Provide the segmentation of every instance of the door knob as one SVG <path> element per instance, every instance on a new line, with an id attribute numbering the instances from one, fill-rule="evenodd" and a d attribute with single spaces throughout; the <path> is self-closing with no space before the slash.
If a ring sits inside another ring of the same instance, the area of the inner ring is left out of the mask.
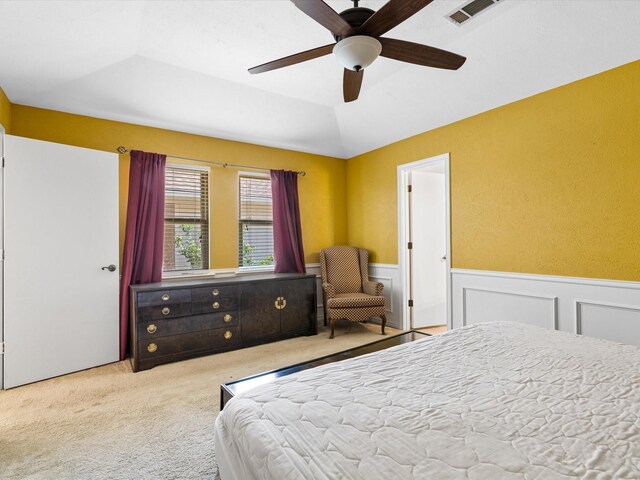
<path id="1" fill-rule="evenodd" d="M 113 264 L 112 264 L 108 266 L 104 266 L 100 269 L 103 270 L 107 270 L 111 272 L 112 272 L 116 271 L 117 267 Z"/>

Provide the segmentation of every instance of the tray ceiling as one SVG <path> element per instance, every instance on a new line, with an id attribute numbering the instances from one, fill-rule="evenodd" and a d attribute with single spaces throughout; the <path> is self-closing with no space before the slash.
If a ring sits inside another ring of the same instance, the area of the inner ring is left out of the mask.
<path id="1" fill-rule="evenodd" d="M 437 0 L 386 35 L 449 50 L 469 58 L 459 71 L 441 71 L 380 58 L 366 70 L 360 98 L 351 104 L 342 103 L 342 71 L 333 55 L 263 74 L 249 75 L 247 68 L 287 55 L 333 42 L 331 34 L 287 1 L 4 1 L 0 2 L 0 85 L 14 103 L 337 157 L 348 158 L 449 123 L 600 72 L 640 58 L 640 0 L 506 0 L 459 27 L 444 17 L 465 1 Z M 327 1 L 338 12 L 351 6 L 350 0 Z M 360 5 L 378 10 L 385 1 L 362 0 Z"/>

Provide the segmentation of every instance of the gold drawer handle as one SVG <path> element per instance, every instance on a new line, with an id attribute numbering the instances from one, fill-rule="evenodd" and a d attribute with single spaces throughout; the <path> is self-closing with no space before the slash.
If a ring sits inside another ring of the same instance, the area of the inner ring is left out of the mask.
<path id="1" fill-rule="evenodd" d="M 230 331 L 226 331 L 224 335 L 224 338 L 228 340 L 232 338 L 232 332 Z"/>
<path id="2" fill-rule="evenodd" d="M 274 303 L 276 309 L 281 310 L 285 308 L 286 306 L 286 299 L 283 297 L 279 296 Z"/>
<path id="3" fill-rule="evenodd" d="M 147 347 L 147 349 L 149 353 L 153 353 L 157 351 L 157 345 L 154 343 L 150 343 Z"/>
<path id="4" fill-rule="evenodd" d="M 147 328 L 148 333 L 155 333 L 157 330 L 157 326 L 154 324 L 149 324 Z"/>
<path id="5" fill-rule="evenodd" d="M 166 293 L 162 295 L 161 299 L 164 301 L 168 301 L 170 299 L 170 295 Z"/>
<path id="6" fill-rule="evenodd" d="M 229 314 L 226 314 L 224 317 L 224 321 L 227 323 L 231 322 L 232 318 L 233 317 Z"/>
<path id="7" fill-rule="evenodd" d="M 164 315 L 168 315 L 170 312 L 170 308 L 168 307 L 164 307 L 162 310 L 162 314 Z"/>
<path id="8" fill-rule="evenodd" d="M 218 296 L 219 295 L 219 291 L 218 289 L 214 289 L 212 292 L 213 297 L 214 296 Z"/>
<path id="9" fill-rule="evenodd" d="M 219 302 L 214 302 L 212 305 L 212 306 L 214 309 L 218 309 L 220 306 Z"/>

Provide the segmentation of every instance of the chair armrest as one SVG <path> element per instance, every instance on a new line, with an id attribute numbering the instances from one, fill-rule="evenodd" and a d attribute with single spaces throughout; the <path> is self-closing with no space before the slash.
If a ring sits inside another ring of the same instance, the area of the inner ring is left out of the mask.
<path id="1" fill-rule="evenodd" d="M 380 296 L 383 290 L 384 286 L 382 283 L 379 282 L 367 281 L 363 283 L 363 289 L 364 293 L 369 295 L 376 296 Z"/>
<path id="2" fill-rule="evenodd" d="M 335 291 L 335 287 L 331 284 L 327 283 L 323 283 L 322 286 L 325 292 L 327 298 L 334 298 L 336 293 Z"/>

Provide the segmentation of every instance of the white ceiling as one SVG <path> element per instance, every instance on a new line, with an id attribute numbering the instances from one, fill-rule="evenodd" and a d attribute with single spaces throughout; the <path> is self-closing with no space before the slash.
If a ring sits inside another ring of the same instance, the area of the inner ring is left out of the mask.
<path id="1" fill-rule="evenodd" d="M 437 0 L 385 36 L 436 46 L 466 56 L 468 60 L 459 71 L 437 70 L 380 58 L 366 70 L 359 100 L 348 104 L 342 102 L 342 70 L 332 55 L 264 74 L 250 75 L 247 68 L 291 54 L 333 42 L 332 35 L 286 0 L 142 1 L 0 1 L 0 85 L 14 103 L 326 155 L 348 158 L 402 139 L 635 60 L 640 59 L 640 0 L 505 0 L 461 27 L 453 24 L 443 17 L 466 2 L 462 0 Z M 351 0 L 328 0 L 333 8 L 340 11 L 352 6 Z M 378 10 L 385 0 L 362 0 L 360 5 Z"/>

